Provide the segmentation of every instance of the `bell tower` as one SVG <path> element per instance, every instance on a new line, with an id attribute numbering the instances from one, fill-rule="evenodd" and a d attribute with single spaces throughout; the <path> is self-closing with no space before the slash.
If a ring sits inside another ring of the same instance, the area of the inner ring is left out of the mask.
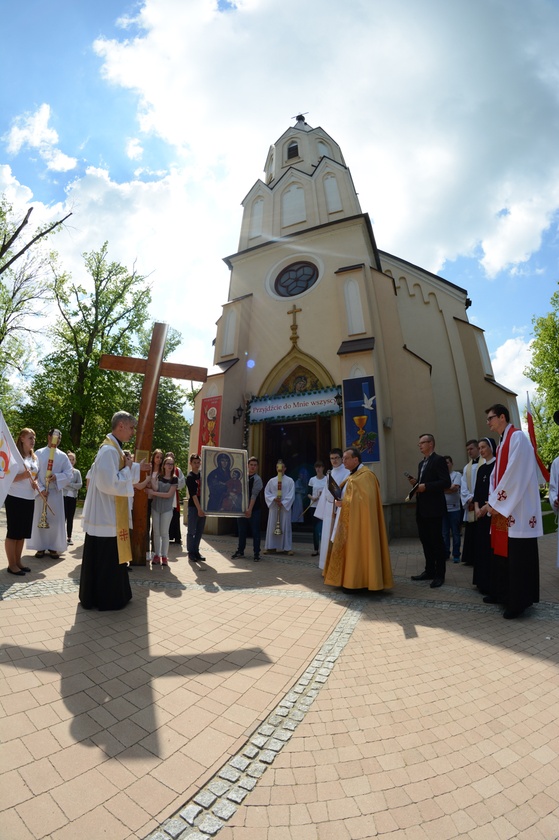
<path id="1" fill-rule="evenodd" d="M 259 179 L 242 202 L 244 210 L 239 243 L 239 252 L 304 230 L 359 214 L 361 210 L 350 172 L 346 165 L 339 145 L 321 128 L 313 128 L 306 122 L 303 113 L 296 116 L 296 124 L 288 129 L 269 149 L 264 168 L 264 180 Z"/>

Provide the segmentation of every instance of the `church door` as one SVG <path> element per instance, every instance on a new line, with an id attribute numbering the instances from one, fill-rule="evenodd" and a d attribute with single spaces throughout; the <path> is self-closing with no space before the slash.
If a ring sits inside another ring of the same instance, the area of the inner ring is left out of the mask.
<path id="1" fill-rule="evenodd" d="M 312 529 L 312 517 L 308 513 L 303 517 L 302 512 L 308 505 L 308 480 L 315 475 L 314 464 L 316 460 L 323 460 L 326 471 L 330 466 L 328 453 L 331 446 L 330 437 L 330 418 L 318 418 L 288 422 L 266 423 L 264 438 L 264 468 L 261 474 L 265 484 L 276 472 L 276 461 L 281 458 L 287 466 L 286 473 L 296 482 L 296 496 L 293 512 L 294 516 L 293 523 L 294 531 L 307 531 Z"/>

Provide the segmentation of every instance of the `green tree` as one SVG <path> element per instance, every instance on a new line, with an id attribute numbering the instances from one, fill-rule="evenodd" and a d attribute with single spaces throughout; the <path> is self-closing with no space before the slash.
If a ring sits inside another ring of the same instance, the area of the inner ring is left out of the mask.
<path id="1" fill-rule="evenodd" d="M 538 397 L 532 404 L 535 430 L 538 442 L 538 449 L 543 462 L 548 464 L 559 455 L 559 427 L 553 422 L 553 413 L 559 409 L 559 290 L 551 296 L 551 310 L 547 315 L 534 318 L 534 338 L 532 344 L 532 357 L 530 365 L 524 373 L 536 383 Z"/>
<path id="2" fill-rule="evenodd" d="M 55 271 L 53 292 L 60 315 L 53 330 L 54 343 L 58 357 L 72 386 L 71 412 L 69 434 L 72 447 L 80 447 L 86 419 L 103 391 L 103 402 L 106 402 L 107 390 L 112 397 L 115 388 L 106 372 L 98 368 L 101 354 L 133 355 L 136 344 L 135 339 L 148 317 L 148 308 L 151 301 L 151 291 L 144 277 L 118 263 L 108 261 L 108 242 L 101 249 L 84 254 L 85 266 L 90 278 L 89 288 L 73 282 L 66 274 Z M 114 378 L 114 384 L 125 384 L 125 380 Z"/>
<path id="3" fill-rule="evenodd" d="M 116 409 L 133 410 L 136 401 L 136 384 L 132 375 L 99 369 L 101 354 L 136 355 L 139 336 L 148 317 L 148 307 L 151 301 L 151 292 L 145 278 L 119 264 L 108 260 L 108 246 L 106 242 L 100 250 L 83 254 L 87 277 L 82 284 L 75 282 L 52 261 L 53 280 L 52 291 L 59 315 L 52 329 L 53 350 L 43 361 L 28 390 L 31 398 L 21 411 L 21 421 L 35 429 L 40 442 L 46 441 L 46 431 L 53 425 L 61 429 L 63 447 L 77 452 L 80 469 L 88 469 L 107 430 L 107 423 Z"/>

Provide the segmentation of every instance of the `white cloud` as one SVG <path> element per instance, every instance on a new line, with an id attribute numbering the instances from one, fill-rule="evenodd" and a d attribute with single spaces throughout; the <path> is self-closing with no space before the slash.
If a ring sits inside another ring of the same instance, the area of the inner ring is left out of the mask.
<path id="1" fill-rule="evenodd" d="M 536 384 L 524 375 L 524 371 L 529 365 L 531 361 L 531 351 L 532 341 L 527 341 L 520 337 L 509 339 L 498 347 L 492 358 L 493 371 L 497 382 L 517 393 L 519 409 L 522 417 L 526 404 L 526 394 L 529 393 L 531 400 L 535 395 Z"/>
<path id="2" fill-rule="evenodd" d="M 14 120 L 11 128 L 6 136 L 8 152 L 14 155 L 18 154 L 26 147 L 36 149 L 50 171 L 66 172 L 76 168 L 77 160 L 65 154 L 56 148 L 59 138 L 55 129 L 48 126 L 51 115 L 50 106 L 44 102 L 34 113 L 21 115 Z"/>
<path id="3" fill-rule="evenodd" d="M 499 0 L 474 5 L 468 0 L 445 5 L 442 15 L 440 0 L 394 0 L 389 6 L 377 0 L 340 5 L 339 0 L 284 0 L 280 3 L 252 0 L 222 14 L 211 0 L 146 0 L 136 19 L 137 35 L 122 41 L 99 39 L 95 44 L 107 81 L 137 92 L 142 131 L 155 134 L 176 148 L 178 165 L 205 178 L 219 173 L 224 201 L 237 201 L 260 174 L 267 149 L 301 106 L 310 111 L 308 122 L 331 128 L 351 165 L 363 207 L 373 214 L 379 246 L 432 270 L 440 270 L 446 260 L 482 249 L 483 266 L 490 275 L 524 260 L 539 247 L 541 235 L 559 202 L 559 105 L 556 92 L 558 9 L 547 0 L 509 0 L 505 9 Z"/>
<path id="4" fill-rule="evenodd" d="M 126 153 L 128 157 L 132 160 L 140 160 L 142 157 L 144 151 L 140 141 L 138 138 L 129 138 L 126 144 Z"/>

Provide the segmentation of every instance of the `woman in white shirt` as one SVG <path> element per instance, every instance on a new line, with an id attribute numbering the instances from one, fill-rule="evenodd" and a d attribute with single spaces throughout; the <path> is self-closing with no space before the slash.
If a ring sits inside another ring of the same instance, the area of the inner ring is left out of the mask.
<path id="1" fill-rule="evenodd" d="M 16 445 L 23 459 L 24 465 L 15 477 L 5 500 L 5 505 L 7 521 L 7 530 L 5 542 L 5 550 L 9 565 L 7 570 L 10 574 L 23 576 L 32 569 L 21 564 L 21 557 L 25 540 L 31 536 L 34 510 L 34 501 L 39 489 L 37 484 L 38 462 L 33 449 L 36 439 L 35 432 L 29 428 L 23 428 L 19 434 Z"/>

